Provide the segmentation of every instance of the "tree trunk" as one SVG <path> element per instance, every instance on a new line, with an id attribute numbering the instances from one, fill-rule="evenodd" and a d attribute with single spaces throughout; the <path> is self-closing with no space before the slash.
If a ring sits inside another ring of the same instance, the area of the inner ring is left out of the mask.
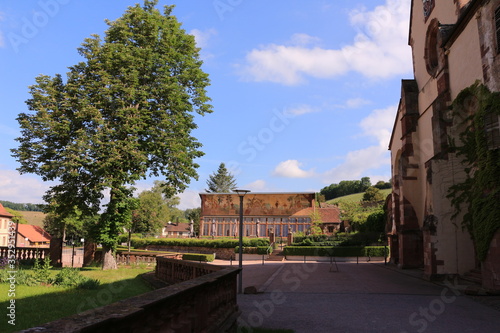
<path id="1" fill-rule="evenodd" d="M 116 259 L 113 252 L 110 248 L 103 246 L 102 253 L 102 262 L 103 260 L 102 268 L 103 270 L 116 269 L 117 269 L 117 266 Z"/>

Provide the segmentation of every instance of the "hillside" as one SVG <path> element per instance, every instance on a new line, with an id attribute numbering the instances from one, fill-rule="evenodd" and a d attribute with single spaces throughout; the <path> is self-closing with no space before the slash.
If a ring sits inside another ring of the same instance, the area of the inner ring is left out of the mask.
<path id="1" fill-rule="evenodd" d="M 334 204 L 339 202 L 340 201 L 345 201 L 358 202 L 362 200 L 364 192 L 360 192 L 362 193 L 357 193 L 340 197 L 339 197 L 326 201 L 327 204 Z M 384 194 L 384 198 L 385 197 L 391 193 L 392 189 L 383 189 L 379 191 Z"/>
<path id="2" fill-rule="evenodd" d="M 30 225 L 34 225 L 39 226 L 43 228 L 43 221 L 45 217 L 46 214 L 42 212 L 30 211 L 18 211 Z"/>

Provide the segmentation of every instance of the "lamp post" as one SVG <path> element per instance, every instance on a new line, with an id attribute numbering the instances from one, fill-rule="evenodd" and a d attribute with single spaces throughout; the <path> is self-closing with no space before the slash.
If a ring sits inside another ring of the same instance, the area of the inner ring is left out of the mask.
<path id="1" fill-rule="evenodd" d="M 239 231 L 239 266 L 238 266 L 240 270 L 239 272 L 238 293 L 241 294 L 242 292 L 242 261 L 243 249 L 242 251 L 243 245 L 243 199 L 245 195 L 246 194 L 251 191 L 247 190 L 238 189 L 233 191 L 236 192 L 240 198 L 240 204 Z"/>

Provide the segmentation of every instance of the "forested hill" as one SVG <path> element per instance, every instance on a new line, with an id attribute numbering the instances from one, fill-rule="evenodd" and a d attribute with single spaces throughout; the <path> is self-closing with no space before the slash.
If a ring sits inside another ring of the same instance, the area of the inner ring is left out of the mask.
<path id="1" fill-rule="evenodd" d="M 0 200 L 0 202 L 4 207 L 14 209 L 12 210 L 21 211 L 32 211 L 41 212 L 42 210 L 42 205 L 38 204 L 24 203 L 15 203 L 8 201 Z"/>

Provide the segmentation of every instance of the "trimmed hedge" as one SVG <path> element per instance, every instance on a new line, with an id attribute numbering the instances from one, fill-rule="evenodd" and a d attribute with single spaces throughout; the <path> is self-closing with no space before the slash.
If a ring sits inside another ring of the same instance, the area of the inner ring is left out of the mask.
<path id="1" fill-rule="evenodd" d="M 381 246 L 353 247 L 333 247 L 311 246 L 285 246 L 283 252 L 285 256 L 324 256 L 347 257 L 355 257 L 359 256 L 363 257 L 368 256 L 384 256 L 384 248 L 386 249 L 385 253 L 388 253 L 387 247 Z"/>
<path id="2" fill-rule="evenodd" d="M 183 254 L 182 256 L 182 260 L 201 261 L 206 262 L 210 262 L 214 261 L 214 255 L 212 254 L 194 254 L 190 253 L 188 254 Z"/>
<path id="3" fill-rule="evenodd" d="M 234 248 L 239 245 L 239 240 L 231 238 L 209 239 L 187 238 L 148 238 L 144 239 L 138 238 L 131 238 L 131 246 L 135 248 L 146 248 L 149 246 L 161 246 L 170 247 L 174 246 L 191 247 L 223 248 Z M 269 246 L 269 240 L 261 238 L 243 238 L 243 246 L 250 247 Z"/>
<path id="4" fill-rule="evenodd" d="M 260 246 L 256 247 L 243 247 L 243 254 L 252 254 L 265 255 L 269 255 L 272 251 L 273 250 L 269 248 L 269 246 Z M 238 246 L 234 248 L 235 254 L 238 254 L 239 252 L 239 246 Z"/>

